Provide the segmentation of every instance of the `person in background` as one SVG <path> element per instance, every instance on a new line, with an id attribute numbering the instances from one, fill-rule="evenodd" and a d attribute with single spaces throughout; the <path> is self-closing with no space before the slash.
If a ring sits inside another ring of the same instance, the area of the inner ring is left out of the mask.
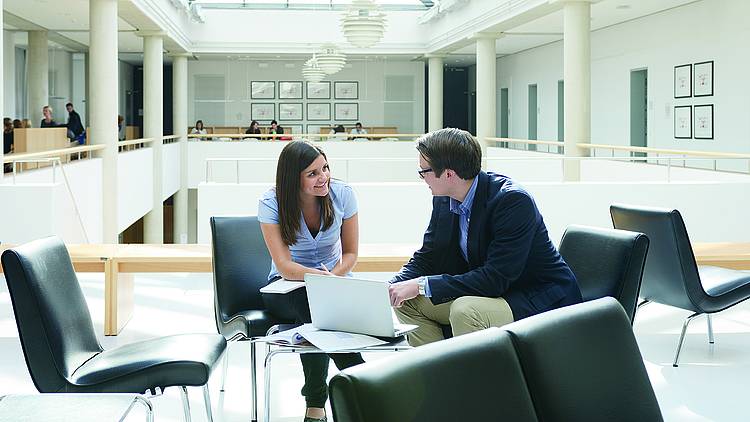
<path id="1" fill-rule="evenodd" d="M 85 130 L 82 123 L 80 115 L 74 110 L 72 103 L 66 103 L 66 109 L 68 113 L 67 128 L 68 129 L 67 134 L 68 138 L 72 141 L 76 141 L 81 144 L 85 143 Z"/>
<path id="2" fill-rule="evenodd" d="M 254 120 L 252 120 L 249 127 L 246 129 L 245 134 L 261 134 L 261 129 L 260 129 L 258 121 Z M 261 137 L 256 136 L 252 136 L 250 137 L 246 137 L 242 139 L 261 139 Z"/>
<path id="3" fill-rule="evenodd" d="M 41 128 L 60 127 L 66 125 L 61 125 L 53 120 L 52 115 L 53 110 L 49 105 L 45 105 L 42 110 L 44 118 L 41 121 L 40 126 Z"/>
<path id="4" fill-rule="evenodd" d="M 194 127 L 193 128 L 190 133 L 192 134 L 205 135 L 207 134 L 207 130 L 204 127 L 203 121 L 201 120 L 197 120 Z"/>
<path id="5" fill-rule="evenodd" d="M 23 119 L 21 128 L 32 128 L 32 127 L 30 119 Z"/>
<path id="6" fill-rule="evenodd" d="M 4 118 L 4 130 L 3 153 L 8 154 L 13 151 L 13 131 L 14 129 L 13 124 L 10 118 Z M 3 169 L 4 172 L 8 172 L 12 171 L 12 167 L 10 163 L 4 165 Z"/>
<path id="7" fill-rule="evenodd" d="M 351 130 L 350 134 L 352 135 L 363 135 L 369 133 L 365 130 L 360 122 L 355 123 L 355 127 Z M 358 136 L 354 136 L 352 140 L 359 141 L 366 141 L 367 139 L 366 137 Z"/>
<path id="8" fill-rule="evenodd" d="M 122 115 L 118 115 L 117 119 L 118 131 L 118 140 L 120 141 L 124 141 L 126 137 L 124 120 L 125 120 L 123 116 Z"/>
<path id="9" fill-rule="evenodd" d="M 284 128 L 279 125 L 278 124 L 276 120 L 272 120 L 271 123 L 268 133 L 274 135 L 280 134 L 284 134 Z M 275 140 L 276 137 L 275 137 L 270 138 Z"/>
<path id="10" fill-rule="evenodd" d="M 353 189 L 343 182 L 331 178 L 327 157 L 321 149 L 306 141 L 291 141 L 283 149 L 279 157 L 276 175 L 276 186 L 270 189 L 260 198 L 258 206 L 258 218 L 266 245 L 272 257 L 269 283 L 282 278 L 289 280 L 303 280 L 305 274 L 317 274 L 350 276 L 358 256 L 358 207 Z M 327 355 L 316 353 L 300 353 L 305 381 L 301 392 L 305 399 L 307 407 L 304 422 L 326 421 L 325 404 L 327 397 L 327 383 L 329 356 L 341 370 L 364 362 L 359 353 L 343 353 Z M 294 320 L 299 323 L 309 323 L 311 319 L 305 287 L 284 294 L 263 294 L 262 298 L 269 312 L 284 319 Z"/>
<path id="11" fill-rule="evenodd" d="M 12 123 L 12 124 L 14 128 L 23 128 L 23 124 L 21 120 L 19 119 L 14 119 Z"/>
<path id="12" fill-rule="evenodd" d="M 331 136 L 327 139 L 332 141 L 336 141 L 347 140 L 346 136 L 342 136 L 337 134 L 343 134 L 347 133 L 343 125 L 339 124 L 335 126 L 334 126 L 329 133 L 329 135 L 337 135 L 335 136 Z"/>

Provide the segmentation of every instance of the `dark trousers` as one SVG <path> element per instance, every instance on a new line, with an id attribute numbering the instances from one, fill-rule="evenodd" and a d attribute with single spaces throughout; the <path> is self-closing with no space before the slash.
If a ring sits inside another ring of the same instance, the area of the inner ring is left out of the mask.
<path id="1" fill-rule="evenodd" d="M 339 370 L 363 363 L 364 361 L 359 353 L 339 353 L 327 355 L 320 353 L 304 353 L 299 355 L 302 363 L 305 381 L 301 393 L 305 398 L 307 407 L 324 407 L 327 397 L 327 379 L 329 364 L 329 356 Z M 263 294 L 262 296 L 266 309 L 279 318 L 293 320 L 298 323 L 311 323 L 310 311 L 305 288 L 301 288 L 286 294 Z"/>

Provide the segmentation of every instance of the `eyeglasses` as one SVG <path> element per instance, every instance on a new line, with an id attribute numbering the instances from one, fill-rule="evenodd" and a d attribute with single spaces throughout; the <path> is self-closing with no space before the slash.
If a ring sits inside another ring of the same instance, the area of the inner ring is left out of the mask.
<path id="1" fill-rule="evenodd" d="M 420 178 L 424 179 L 426 173 L 433 172 L 433 169 L 429 168 L 425 169 L 416 170 Z"/>

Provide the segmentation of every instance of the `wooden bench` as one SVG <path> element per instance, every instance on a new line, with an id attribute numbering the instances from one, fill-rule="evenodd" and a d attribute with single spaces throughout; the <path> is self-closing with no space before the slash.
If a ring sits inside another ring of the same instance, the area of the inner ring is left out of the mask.
<path id="1" fill-rule="evenodd" d="M 105 335 L 117 335 L 132 317 L 134 306 L 134 294 L 133 273 L 186 272 L 212 272 L 212 261 L 210 245 L 202 244 L 175 245 L 123 244 L 67 244 L 76 272 L 103 272 L 105 276 L 105 316 L 104 329 Z M 358 261 L 354 268 L 354 272 L 396 272 L 406 263 L 418 246 L 402 244 L 361 244 Z M 742 270 L 750 270 L 750 243 L 694 243 L 693 248 L 699 265 L 710 265 Z M 10 245 L 0 245 L 0 251 L 10 248 Z"/>

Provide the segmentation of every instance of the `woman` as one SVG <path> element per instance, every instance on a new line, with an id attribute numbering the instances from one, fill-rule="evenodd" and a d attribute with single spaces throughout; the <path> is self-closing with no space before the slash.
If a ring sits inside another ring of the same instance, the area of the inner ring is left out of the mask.
<path id="1" fill-rule="evenodd" d="M 282 149 L 278 162 L 275 187 L 268 190 L 259 201 L 258 216 L 265 241 L 272 258 L 272 264 L 268 282 L 283 278 L 290 280 L 302 280 L 307 273 L 318 274 L 349 275 L 357 260 L 358 248 L 358 229 L 357 202 L 351 187 L 339 181 L 331 180 L 326 156 L 321 149 L 305 141 L 292 141 Z M 326 380 L 328 371 L 329 357 L 323 354 L 300 354 L 305 378 L 302 394 L 305 398 L 307 406 L 304 422 L 326 421 L 324 406 L 327 398 Z M 272 313 L 284 319 L 293 319 L 300 323 L 311 322 L 305 288 L 301 288 L 287 294 L 264 294 L 263 299 L 267 309 Z M 364 362 L 359 354 L 330 354 L 339 370 Z"/>
<path id="2" fill-rule="evenodd" d="M 335 141 L 345 140 L 348 138 L 342 134 L 346 134 L 346 131 L 343 125 L 339 124 L 334 127 L 330 130 L 329 135 L 335 135 L 337 136 L 330 136 L 328 140 Z"/>
<path id="3" fill-rule="evenodd" d="M 42 110 L 44 118 L 41 120 L 40 125 L 41 128 L 56 127 L 64 126 L 66 125 L 61 125 L 54 121 L 52 117 L 53 109 L 49 106 L 44 106 Z"/>
<path id="4" fill-rule="evenodd" d="M 199 134 L 203 135 L 207 134 L 207 130 L 204 127 L 202 120 L 197 120 L 195 124 L 195 127 L 191 130 L 191 134 Z"/>
<path id="5" fill-rule="evenodd" d="M 254 120 L 253 120 L 248 128 L 245 132 L 247 134 L 261 134 L 261 129 L 260 129 L 258 121 Z M 247 137 L 243 139 L 258 139 L 261 137 Z"/>

